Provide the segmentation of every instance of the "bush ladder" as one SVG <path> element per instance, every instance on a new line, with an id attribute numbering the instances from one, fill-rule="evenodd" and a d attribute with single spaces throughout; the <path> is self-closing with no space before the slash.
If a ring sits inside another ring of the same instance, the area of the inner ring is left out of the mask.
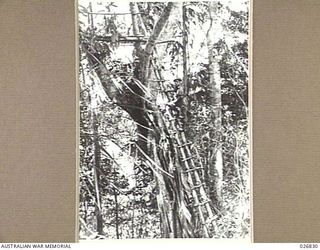
<path id="1" fill-rule="evenodd" d="M 192 142 L 188 142 L 186 138 L 185 133 L 181 125 L 179 125 L 179 118 L 169 109 L 168 116 L 164 118 L 170 126 L 172 130 L 173 137 L 176 142 L 181 163 L 184 165 L 183 174 L 185 174 L 191 186 L 191 190 L 192 196 L 194 202 L 193 207 L 198 213 L 200 221 L 201 221 L 204 234 L 205 237 L 210 237 L 207 226 L 208 221 L 214 218 L 213 212 L 210 204 L 211 200 L 209 199 L 207 194 L 205 190 L 205 185 L 204 181 L 200 177 L 200 172 L 203 168 L 202 166 L 198 167 L 197 166 L 194 160 L 196 157 L 191 154 L 191 148 Z M 160 87 L 160 91 L 165 95 L 169 102 L 173 100 L 164 88 L 162 83 L 167 81 L 163 79 L 160 68 L 153 62 L 152 64 L 154 69 L 154 72 Z"/>

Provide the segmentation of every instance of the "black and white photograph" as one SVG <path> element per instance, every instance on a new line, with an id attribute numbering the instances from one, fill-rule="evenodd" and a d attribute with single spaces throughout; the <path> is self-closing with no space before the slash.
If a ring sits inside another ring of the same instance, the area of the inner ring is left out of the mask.
<path id="1" fill-rule="evenodd" d="M 249 74 L 248 46 L 249 42 L 249 0 L 227 0 L 207 1 L 143 2 L 92 0 L 78 0 L 80 112 L 79 229 L 79 240 L 130 239 L 186 238 L 250 239 L 251 223 L 250 192 L 250 177 L 248 84 Z"/>

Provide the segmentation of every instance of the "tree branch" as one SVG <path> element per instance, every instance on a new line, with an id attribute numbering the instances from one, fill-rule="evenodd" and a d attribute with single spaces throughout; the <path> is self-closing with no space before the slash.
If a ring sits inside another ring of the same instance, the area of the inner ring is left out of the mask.
<path id="1" fill-rule="evenodd" d="M 174 6 L 174 3 L 170 1 L 164 9 L 158 21 L 155 26 L 153 31 L 150 37 L 147 42 L 145 49 L 145 52 L 147 56 L 149 56 L 154 48 L 156 43 L 156 41 L 159 37 L 162 31 L 168 20 L 172 10 Z"/>
<path id="2" fill-rule="evenodd" d="M 168 20 L 172 10 L 174 6 L 174 2 L 169 2 L 164 9 L 151 34 L 147 42 L 144 50 L 143 51 L 141 59 L 141 79 L 144 84 L 147 81 L 148 77 L 148 71 L 150 64 L 150 58 L 153 50 L 159 37 L 165 26 Z"/>

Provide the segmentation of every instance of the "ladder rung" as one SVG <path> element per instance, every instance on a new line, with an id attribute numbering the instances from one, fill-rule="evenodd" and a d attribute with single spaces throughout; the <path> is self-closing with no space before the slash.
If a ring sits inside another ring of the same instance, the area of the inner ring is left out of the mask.
<path id="1" fill-rule="evenodd" d="M 209 199 L 205 201 L 202 201 L 204 202 L 194 204 L 194 207 L 201 206 L 202 206 L 210 202 L 210 199 Z"/>
<path id="2" fill-rule="evenodd" d="M 219 216 L 215 215 L 212 217 L 207 218 L 207 223 L 210 223 L 218 218 L 218 217 Z"/>
<path id="3" fill-rule="evenodd" d="M 180 148 L 194 144 L 192 142 L 188 142 L 182 145 L 177 146 Z"/>
<path id="4" fill-rule="evenodd" d="M 188 157 L 184 159 L 180 160 L 183 162 L 190 160 L 194 158 L 195 158 L 195 156 L 191 156 L 189 157 Z"/>
<path id="5" fill-rule="evenodd" d="M 196 189 L 201 187 L 204 186 L 204 183 L 202 183 L 198 185 L 192 187 L 191 189 Z"/>

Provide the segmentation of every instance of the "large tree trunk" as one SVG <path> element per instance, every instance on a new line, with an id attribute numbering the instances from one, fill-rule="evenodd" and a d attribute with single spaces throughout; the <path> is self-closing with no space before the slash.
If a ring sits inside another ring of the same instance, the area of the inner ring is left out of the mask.
<path id="1" fill-rule="evenodd" d="M 132 118 L 137 123 L 138 139 L 138 145 L 146 153 L 148 153 L 146 139 L 148 135 L 148 131 L 150 131 L 150 118 L 147 111 L 153 111 L 152 103 L 148 101 L 149 97 L 146 92 L 150 62 L 155 44 L 167 22 L 174 6 L 174 2 L 169 2 L 164 9 L 147 42 L 144 49 L 143 49 L 138 41 L 135 46 L 136 61 L 134 71 L 134 79 L 132 79 L 128 82 L 122 82 L 112 76 L 111 72 L 107 69 L 103 63 L 105 54 L 99 52 L 99 49 L 96 49 L 94 45 L 82 43 L 82 50 L 86 52 L 90 67 L 94 68 L 108 97 L 126 111 L 127 111 Z M 138 26 L 138 19 L 136 13 L 136 7 L 134 3 L 130 3 L 130 9 L 132 13 L 133 29 L 136 35 L 139 35 L 140 30 Z"/>
<path id="2" fill-rule="evenodd" d="M 209 176 L 211 183 L 211 197 L 218 208 L 221 209 L 221 194 L 223 175 L 223 168 L 222 145 L 222 114 L 221 91 L 221 82 L 219 62 L 219 52 L 215 44 L 220 40 L 217 36 L 219 32 L 220 23 L 218 23 L 216 15 L 218 8 L 218 4 L 215 2 L 209 2 L 209 7 L 208 11 L 210 16 L 210 24 L 209 28 L 207 32 L 207 41 L 208 53 L 209 67 L 210 101 L 212 104 L 212 111 L 214 122 L 214 132 L 216 143 L 216 145 L 212 152 L 213 158 L 213 162 L 208 166 L 211 166 L 209 170 Z"/>

